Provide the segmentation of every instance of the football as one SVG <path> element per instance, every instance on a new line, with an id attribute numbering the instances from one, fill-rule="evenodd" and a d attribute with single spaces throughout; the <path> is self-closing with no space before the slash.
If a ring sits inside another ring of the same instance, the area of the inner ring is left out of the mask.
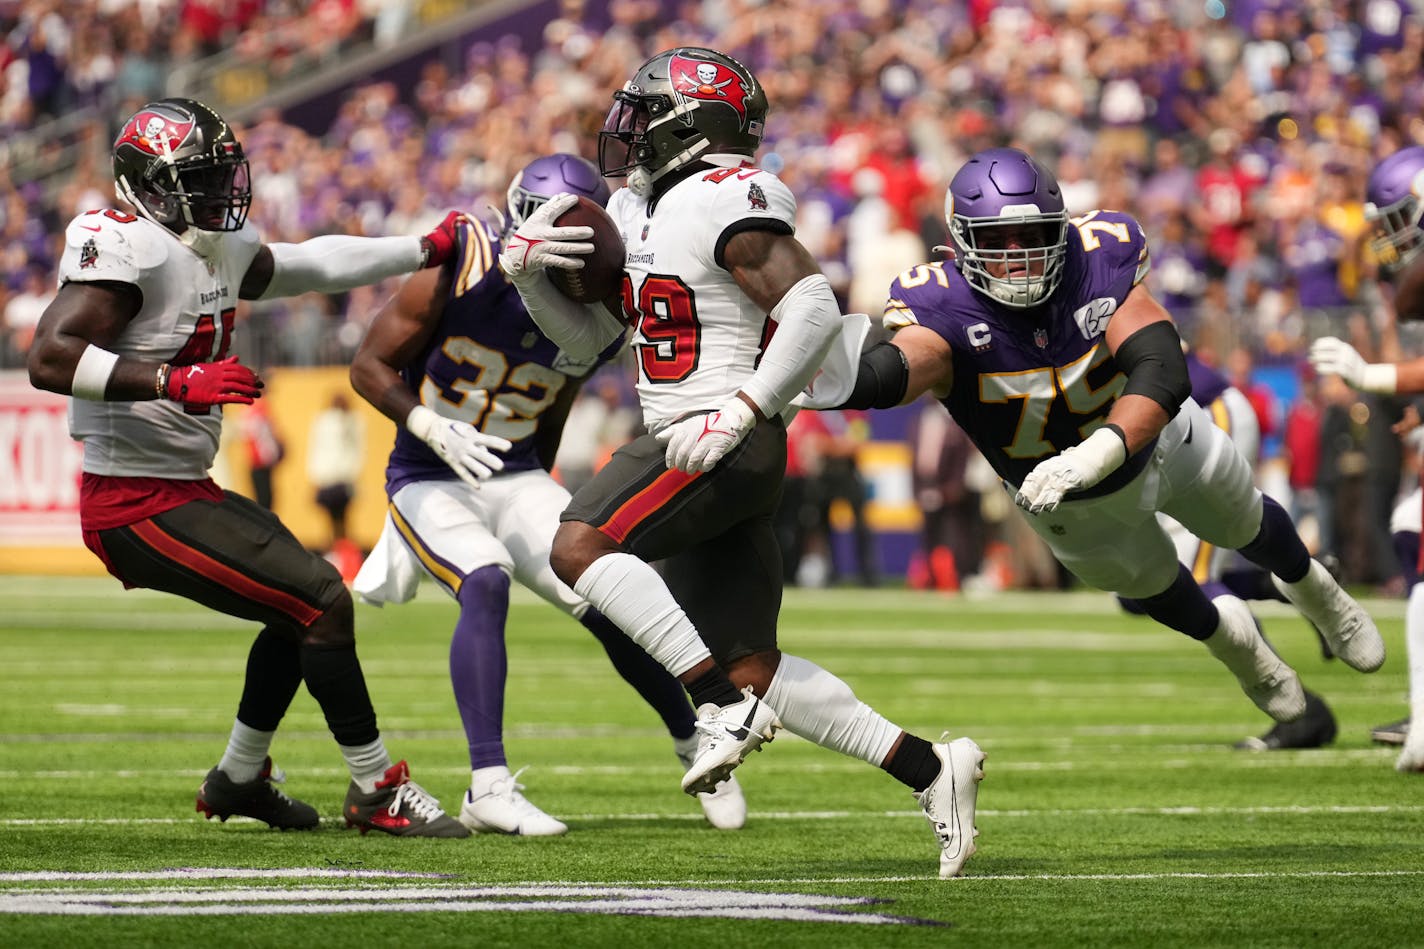
<path id="1" fill-rule="evenodd" d="M 587 304 L 602 301 L 619 291 L 624 270 L 625 248 L 619 231 L 611 216 L 596 202 L 580 194 L 577 202 L 554 221 L 556 226 L 587 226 L 593 229 L 593 253 L 583 256 L 584 265 L 582 269 L 570 270 L 552 267 L 547 271 L 556 288 L 565 296 L 574 301 Z"/>

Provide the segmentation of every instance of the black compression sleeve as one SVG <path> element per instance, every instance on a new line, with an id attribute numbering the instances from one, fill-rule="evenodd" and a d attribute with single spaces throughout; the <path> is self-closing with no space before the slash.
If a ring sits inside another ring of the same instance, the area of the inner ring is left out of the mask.
<path id="1" fill-rule="evenodd" d="M 1119 345 L 1113 359 L 1128 377 L 1123 393 L 1144 396 L 1164 407 L 1169 417 L 1174 417 L 1191 393 L 1191 384 L 1179 335 L 1174 325 L 1166 320 L 1149 324 L 1131 335 Z"/>
<path id="2" fill-rule="evenodd" d="M 863 353 L 860 358 L 857 377 L 851 394 L 838 408 L 849 409 L 888 408 L 899 404 L 907 391 L 909 380 L 909 366 L 903 351 L 889 342 L 882 342 Z"/>

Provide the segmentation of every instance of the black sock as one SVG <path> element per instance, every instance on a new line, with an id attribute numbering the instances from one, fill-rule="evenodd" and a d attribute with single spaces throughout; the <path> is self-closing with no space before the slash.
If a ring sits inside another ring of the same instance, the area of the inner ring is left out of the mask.
<path id="1" fill-rule="evenodd" d="M 743 699 L 742 695 L 720 667 L 714 665 L 710 670 L 684 685 L 695 707 L 710 703 L 719 706 L 726 706 L 735 704 Z"/>
<path id="2" fill-rule="evenodd" d="M 931 743 L 921 738 L 906 733 L 895 753 L 882 769 L 916 792 L 922 792 L 938 777 L 943 764 L 934 752 Z"/>
<path id="3" fill-rule="evenodd" d="M 1214 633 L 1219 622 L 1217 610 L 1197 583 L 1187 567 L 1179 565 L 1178 576 L 1166 590 L 1152 597 L 1143 598 L 1139 601 L 1144 611 L 1157 622 L 1203 642 Z"/>
<path id="4" fill-rule="evenodd" d="M 1272 498 L 1265 496 L 1261 524 L 1255 539 L 1240 549 L 1240 553 L 1253 563 L 1265 568 L 1287 583 L 1295 583 L 1304 578 L 1310 569 L 1311 558 L 1287 512 Z"/>
<path id="5" fill-rule="evenodd" d="M 301 683 L 302 673 L 299 642 L 295 633 L 282 631 L 268 625 L 260 631 L 249 652 L 243 689 L 237 713 L 238 720 L 255 730 L 271 732 L 276 730 Z"/>
<path id="6" fill-rule="evenodd" d="M 337 743 L 344 746 L 368 745 L 379 737 L 376 718 L 353 642 L 334 646 L 306 643 L 301 646 L 302 674 L 309 692 L 321 708 L 330 730 Z"/>

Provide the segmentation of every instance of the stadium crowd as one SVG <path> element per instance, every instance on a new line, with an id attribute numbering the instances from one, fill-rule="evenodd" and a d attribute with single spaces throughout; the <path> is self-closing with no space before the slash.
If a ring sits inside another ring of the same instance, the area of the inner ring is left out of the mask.
<path id="1" fill-rule="evenodd" d="M 1290 458 L 1297 502 L 1387 511 L 1399 484 L 1400 455 L 1385 420 L 1390 408 L 1300 372 L 1299 399 L 1281 400 L 1260 383 L 1263 368 L 1295 384 L 1310 339 L 1328 332 L 1350 339 L 1368 358 L 1398 358 L 1398 339 L 1363 249 L 1363 181 L 1373 162 L 1404 145 L 1424 143 L 1424 16 L 1410 0 L 815 0 L 691 2 L 561 0 L 537 47 L 493 31 L 469 47 L 461 69 L 433 57 L 411 89 L 377 82 L 353 87 L 325 129 L 301 129 L 270 109 L 242 123 L 256 191 L 252 219 L 268 241 L 299 241 L 320 233 L 417 234 L 453 205 L 483 214 L 504 204 L 503 188 L 515 171 L 540 154 L 565 150 L 590 156 L 613 89 L 651 52 L 681 44 L 706 44 L 738 56 L 763 79 L 773 106 L 761 159 L 799 197 L 799 237 L 821 262 L 846 307 L 878 314 L 891 279 L 945 241 L 942 197 L 949 176 L 968 154 L 997 143 L 1017 143 L 1056 169 L 1070 211 L 1100 207 L 1130 209 L 1147 229 L 1154 264 L 1149 283 L 1201 357 L 1225 370 L 1257 405 L 1268 447 Z M 343 41 L 411 10 L 412 0 L 212 3 L 201 0 L 46 2 L 0 3 L 0 131 L 20 132 L 84 104 L 103 103 L 110 123 L 161 91 L 172 66 L 223 48 L 281 63 L 281 48 L 338 50 Z M 58 188 L 13 179 L 0 165 L 0 366 L 18 366 L 52 287 L 63 223 L 77 211 L 110 204 L 107 146 L 115 130 L 100 123 L 88 131 L 97 147 Z M 250 306 L 239 348 L 245 363 L 264 366 L 345 363 L 393 282 L 332 297 L 315 294 Z M 1365 532 L 1362 578 L 1384 582 L 1391 574 L 1388 545 Z M 1366 494 L 1362 504 L 1337 495 L 1347 478 Z M 1321 542 L 1339 547 L 1353 540 L 1325 528 Z"/>

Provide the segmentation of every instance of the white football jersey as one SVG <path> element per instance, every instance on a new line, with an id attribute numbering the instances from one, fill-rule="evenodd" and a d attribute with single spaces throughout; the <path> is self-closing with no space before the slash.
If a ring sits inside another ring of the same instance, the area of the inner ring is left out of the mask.
<path id="1" fill-rule="evenodd" d="M 626 271 L 631 281 L 631 296 L 625 296 L 624 307 L 635 314 L 633 346 L 639 371 L 637 389 L 647 427 L 653 432 L 687 411 L 719 408 L 751 376 L 771 334 L 769 317 L 743 292 L 721 262 L 727 240 L 754 226 L 794 233 L 796 199 L 775 175 L 753 168 L 713 168 L 681 180 L 652 204 L 625 188 L 614 193 L 607 208 L 623 235 L 627 252 Z"/>
<path id="2" fill-rule="evenodd" d="M 144 296 L 140 311 L 108 348 L 122 356 L 181 365 L 212 361 L 228 355 L 241 282 L 262 244 L 256 232 L 248 227 L 229 233 L 203 233 L 205 256 L 201 256 L 167 229 L 144 218 L 113 210 L 82 213 L 67 226 L 58 282 L 112 281 L 136 285 Z M 72 436 L 84 443 L 83 470 L 93 474 L 195 480 L 207 477 L 219 443 L 221 407 L 191 409 L 168 400 L 103 402 L 72 398 L 68 417 Z"/>

